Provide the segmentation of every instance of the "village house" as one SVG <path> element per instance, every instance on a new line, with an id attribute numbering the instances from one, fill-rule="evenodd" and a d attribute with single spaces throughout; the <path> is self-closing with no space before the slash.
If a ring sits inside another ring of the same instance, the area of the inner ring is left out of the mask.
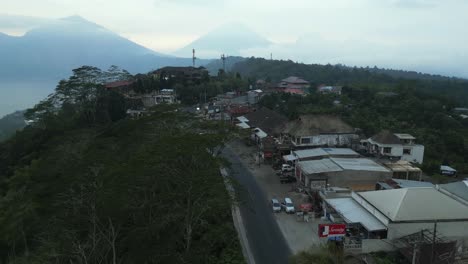
<path id="1" fill-rule="evenodd" d="M 369 159 L 363 158 L 325 158 L 325 159 L 301 161 L 296 163 L 295 175 L 298 181 L 303 184 L 306 188 L 315 189 L 325 188 L 327 185 L 352 189 L 353 190 L 374 190 L 376 182 L 390 179 L 392 175 L 390 171 L 386 168 Z"/>
<path id="2" fill-rule="evenodd" d="M 323 115 L 302 115 L 296 120 L 287 123 L 285 127 L 280 131 L 281 133 L 280 141 L 283 142 L 287 141 L 292 143 L 295 149 L 301 149 L 315 147 L 350 147 L 359 137 L 356 133 L 354 128 L 344 122 L 339 118 L 335 116 Z"/>
<path id="3" fill-rule="evenodd" d="M 176 79 L 183 82 L 190 82 L 197 83 L 204 79 L 209 77 L 208 71 L 203 67 L 179 67 L 167 66 L 152 72 L 153 78 L 161 80 L 165 80 Z"/>
<path id="4" fill-rule="evenodd" d="M 424 145 L 415 144 L 415 140 L 416 138 L 409 134 L 392 133 L 387 130 L 384 130 L 376 135 L 368 139 L 361 142 L 362 147 L 366 149 L 368 153 L 373 154 L 380 158 L 387 158 L 397 160 L 405 160 L 410 162 L 422 164 L 424 155 Z"/>
<path id="5" fill-rule="evenodd" d="M 317 87 L 317 92 L 323 94 L 334 94 L 341 95 L 342 93 L 342 86 L 333 86 L 321 85 Z"/>
<path id="6" fill-rule="evenodd" d="M 257 90 L 251 90 L 247 92 L 247 100 L 249 104 L 254 105 L 252 104 L 257 104 L 261 98 L 263 94 L 263 91 L 259 89 L 255 89 Z"/>
<path id="7" fill-rule="evenodd" d="M 252 133 L 251 137 L 258 143 L 259 143 L 261 139 L 269 135 L 274 136 L 276 131 L 281 129 L 285 124 L 287 122 L 287 118 L 280 114 L 274 111 L 264 107 L 256 110 L 245 115 L 236 118 L 238 122 L 237 126 L 247 129 L 251 129 Z"/>
<path id="8" fill-rule="evenodd" d="M 143 105 L 147 108 L 160 104 L 173 104 L 177 103 L 176 94 L 174 90 L 172 89 L 163 89 L 159 91 L 153 91 L 153 92 L 142 95 L 141 98 Z"/>
<path id="9" fill-rule="evenodd" d="M 276 90 L 279 92 L 289 93 L 293 94 L 304 95 L 307 93 L 310 86 L 309 82 L 301 78 L 295 76 L 291 76 L 289 77 L 284 79 L 279 83 L 276 86 Z"/>
<path id="10" fill-rule="evenodd" d="M 414 250 L 415 241 L 418 241 L 418 263 L 430 263 L 430 258 L 449 257 L 453 259 L 457 253 L 466 251 L 468 246 L 468 207 L 432 187 L 412 187 L 407 188 L 351 193 L 351 197 L 335 198 L 330 198 L 323 201 L 324 216 L 334 223 L 346 223 L 347 233 L 344 245 L 345 251 L 351 244 L 356 254 L 382 251 L 393 251 L 398 250 L 411 260 Z M 431 252 L 435 247 L 437 254 L 431 257 Z"/>
<path id="11" fill-rule="evenodd" d="M 104 86 L 106 89 L 114 91 L 119 93 L 127 97 L 135 94 L 134 90 L 133 89 L 133 85 L 135 82 L 131 80 L 125 80 L 123 81 L 116 81 L 108 83 L 107 82 Z"/>

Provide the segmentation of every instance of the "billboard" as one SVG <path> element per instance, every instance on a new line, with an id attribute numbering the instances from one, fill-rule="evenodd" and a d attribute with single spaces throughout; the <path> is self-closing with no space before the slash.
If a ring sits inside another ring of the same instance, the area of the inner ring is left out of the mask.
<path id="1" fill-rule="evenodd" d="M 346 236 L 346 224 L 319 224 L 318 233 L 319 231 L 319 237 L 323 238 L 328 237 Z"/>

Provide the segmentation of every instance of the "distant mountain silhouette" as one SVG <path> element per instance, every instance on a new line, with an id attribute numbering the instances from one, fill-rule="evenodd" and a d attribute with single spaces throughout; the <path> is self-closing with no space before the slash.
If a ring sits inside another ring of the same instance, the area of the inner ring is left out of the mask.
<path id="1" fill-rule="evenodd" d="M 218 28 L 195 40 L 186 46 L 173 53 L 180 56 L 190 56 L 192 49 L 196 49 L 197 56 L 205 58 L 218 58 L 222 54 L 233 56 L 237 56 L 241 55 L 241 51 L 247 49 L 265 47 L 269 46 L 271 42 L 242 24 L 236 23 L 227 24 Z"/>
<path id="2" fill-rule="evenodd" d="M 172 66 L 191 65 L 191 59 L 178 58 L 153 51 L 131 41 L 105 28 L 78 16 L 73 16 L 48 22 L 28 31 L 23 37 L 15 37 L 0 33 L 0 81 L 20 79 L 25 80 L 31 80 L 42 79 L 53 80 L 69 76 L 72 69 L 84 65 L 90 65 L 102 68 L 107 68 L 111 65 L 116 65 L 133 73 L 146 72 L 164 66 Z"/>

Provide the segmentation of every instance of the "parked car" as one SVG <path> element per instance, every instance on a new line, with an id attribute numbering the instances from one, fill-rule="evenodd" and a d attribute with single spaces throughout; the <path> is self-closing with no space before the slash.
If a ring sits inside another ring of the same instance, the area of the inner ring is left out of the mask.
<path id="1" fill-rule="evenodd" d="M 285 199 L 284 197 L 284 202 L 281 204 L 284 209 L 286 213 L 295 213 L 295 210 L 294 205 L 291 199 L 287 197 Z"/>
<path id="2" fill-rule="evenodd" d="M 282 164 L 281 171 L 284 172 L 292 172 L 294 168 L 290 165 L 288 164 Z"/>
<path id="3" fill-rule="evenodd" d="M 277 199 L 271 199 L 271 203 L 273 212 L 281 212 L 281 205 Z"/>

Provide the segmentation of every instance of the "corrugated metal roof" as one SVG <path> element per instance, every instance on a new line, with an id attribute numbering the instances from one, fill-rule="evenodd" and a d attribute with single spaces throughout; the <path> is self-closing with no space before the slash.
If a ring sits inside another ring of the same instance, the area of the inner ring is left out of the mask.
<path id="1" fill-rule="evenodd" d="M 409 134 L 403 133 L 395 133 L 394 135 L 398 137 L 400 139 L 416 139 L 415 137 Z"/>
<path id="2" fill-rule="evenodd" d="M 363 192 L 357 194 L 364 199 L 393 221 L 424 221 L 445 220 L 468 219 L 468 207 L 431 187 L 417 187 L 413 188 L 409 188 L 386 190 Z"/>
<path id="3" fill-rule="evenodd" d="M 361 158 L 330 158 L 343 169 L 346 170 L 357 170 L 368 171 L 385 172 L 389 172 L 389 170 L 373 161 L 369 159 Z"/>
<path id="4" fill-rule="evenodd" d="M 283 156 L 283 159 L 286 161 L 290 161 L 297 160 L 297 158 L 293 155 L 287 155 Z"/>
<path id="5" fill-rule="evenodd" d="M 309 149 L 293 151 L 293 154 L 299 158 L 299 159 L 315 157 L 325 156 L 325 157 L 329 155 L 327 152 L 320 148 L 316 148 L 312 149 Z"/>
<path id="6" fill-rule="evenodd" d="M 345 155 L 354 156 L 358 156 L 360 155 L 351 149 L 347 148 L 321 148 L 330 155 L 332 156 L 335 155 L 339 155 L 343 156 Z"/>
<path id="7" fill-rule="evenodd" d="M 440 187 L 441 188 L 461 198 L 466 201 L 468 201 L 468 181 L 464 180 L 466 181 L 455 182 L 446 184 L 443 184 L 439 185 Z"/>
<path id="8" fill-rule="evenodd" d="M 343 171 L 343 169 L 331 160 L 329 159 L 320 159 L 322 160 L 302 161 L 298 162 L 298 165 L 304 174 L 314 174 L 319 173 L 330 172 Z"/>
<path id="9" fill-rule="evenodd" d="M 359 223 L 363 226 L 369 231 L 387 230 L 386 226 L 353 199 L 351 198 L 336 198 L 334 199 L 326 199 L 326 202 L 332 206 L 342 217 L 347 223 Z"/>
<path id="10" fill-rule="evenodd" d="M 246 122 L 246 123 L 250 121 L 244 116 L 239 116 L 241 117 L 237 117 L 238 120 L 242 122 Z"/>
<path id="11" fill-rule="evenodd" d="M 411 180 L 395 179 L 390 179 L 395 182 L 402 188 L 422 187 L 434 187 L 434 185 L 433 184 L 429 182 L 415 181 Z"/>
<path id="12" fill-rule="evenodd" d="M 238 126 L 244 129 L 247 129 L 251 127 L 247 124 L 243 122 L 236 124 Z"/>

